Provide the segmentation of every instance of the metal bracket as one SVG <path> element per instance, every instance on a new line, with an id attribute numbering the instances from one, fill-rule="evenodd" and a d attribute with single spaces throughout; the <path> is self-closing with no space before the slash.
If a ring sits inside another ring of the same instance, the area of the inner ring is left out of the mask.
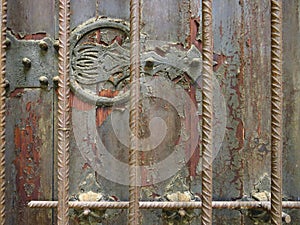
<path id="1" fill-rule="evenodd" d="M 7 87 L 7 91 L 11 92 L 18 88 L 28 87 L 35 88 L 49 88 L 53 86 L 52 78 L 58 73 L 57 62 L 57 52 L 54 47 L 54 41 L 47 37 L 41 40 L 18 40 L 11 32 L 7 32 L 7 39 L 6 43 L 7 47 L 6 73 Z"/>

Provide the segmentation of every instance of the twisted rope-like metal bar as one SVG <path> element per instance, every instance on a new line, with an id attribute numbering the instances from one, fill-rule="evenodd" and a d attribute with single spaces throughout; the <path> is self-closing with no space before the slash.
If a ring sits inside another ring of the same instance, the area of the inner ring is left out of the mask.
<path id="1" fill-rule="evenodd" d="M 212 21 L 212 0 L 202 0 L 202 30 L 203 38 L 202 36 L 203 46 L 202 56 L 203 60 L 203 80 L 202 103 L 202 169 L 202 200 L 203 204 L 202 209 L 202 214 L 201 225 L 212 225 L 212 131 L 213 109 L 212 103 L 213 99 L 212 87 L 213 65 L 213 44 Z"/>
<path id="2" fill-rule="evenodd" d="M 130 116 L 131 140 L 129 154 L 129 220 L 129 225 L 140 225 L 139 204 L 139 197 L 138 174 L 138 154 L 139 144 L 138 140 L 139 134 L 139 111 L 140 85 L 139 81 L 140 75 L 140 0 L 131 0 L 130 3 L 130 69 L 130 79 L 131 83 L 130 94 Z"/>
<path id="3" fill-rule="evenodd" d="M 70 112 L 70 107 L 69 98 L 70 94 L 69 83 L 69 52 L 70 20 L 70 0 L 59 0 L 59 71 L 58 94 L 58 163 L 58 216 L 57 214 L 58 221 L 58 225 L 69 225 L 69 203 L 68 205 L 69 198 L 68 194 L 69 188 L 69 154 Z"/>
<path id="4" fill-rule="evenodd" d="M 271 74 L 272 72 L 271 81 L 271 224 L 278 225 L 282 224 L 282 218 L 281 220 L 282 210 L 282 149 L 283 145 L 282 136 L 282 111 L 283 101 L 282 78 L 282 0 L 272 0 L 271 3 Z"/>
<path id="5" fill-rule="evenodd" d="M 271 206 L 270 201 L 212 201 L 212 207 L 216 209 L 252 209 L 254 208 L 259 209 L 259 208 L 263 209 L 270 210 Z M 142 209 L 178 209 L 182 208 L 191 209 L 197 209 L 202 208 L 202 202 L 146 202 L 140 201 L 138 206 Z M 109 208 L 114 209 L 125 209 L 129 207 L 129 202 L 93 202 L 73 201 L 69 201 L 69 208 L 92 208 L 105 209 Z M 32 208 L 53 208 L 57 207 L 57 201 L 32 201 L 27 205 Z M 283 201 L 283 208 L 300 209 L 300 201 Z"/>
<path id="6" fill-rule="evenodd" d="M 0 146 L 0 225 L 5 225 L 5 184 L 6 186 L 5 177 L 5 146 L 6 142 L 5 131 L 6 106 L 5 101 L 5 79 L 6 57 L 5 45 L 6 37 L 6 33 L 7 27 L 6 28 L 7 19 L 7 0 L 1 0 L 1 7 L 0 11 L 1 15 L 1 27 L 0 29 L 1 33 L 0 37 L 1 41 L 0 54 L 1 59 L 0 60 L 0 102 Z"/>

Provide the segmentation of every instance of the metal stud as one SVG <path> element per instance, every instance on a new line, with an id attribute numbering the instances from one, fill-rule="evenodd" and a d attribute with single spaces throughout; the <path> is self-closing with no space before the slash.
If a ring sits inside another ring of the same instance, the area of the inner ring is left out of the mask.
<path id="1" fill-rule="evenodd" d="M 47 42 L 46 42 L 42 40 L 39 42 L 39 46 L 42 50 L 47 51 L 48 50 L 48 46 Z"/>
<path id="2" fill-rule="evenodd" d="M 47 87 L 49 83 L 48 78 L 45 76 L 40 76 L 39 79 L 39 81 L 41 85 L 41 87 Z"/>
<path id="3" fill-rule="evenodd" d="M 23 64 L 25 68 L 29 69 L 31 66 L 31 60 L 28 58 L 24 57 L 22 60 L 22 64 Z"/>

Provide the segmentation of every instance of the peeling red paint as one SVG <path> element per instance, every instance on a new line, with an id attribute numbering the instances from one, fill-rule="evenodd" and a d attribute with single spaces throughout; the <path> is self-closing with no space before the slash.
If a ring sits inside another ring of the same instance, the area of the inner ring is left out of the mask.
<path id="1" fill-rule="evenodd" d="M 82 101 L 75 95 L 72 92 L 70 98 L 70 99 L 72 107 L 73 107 L 78 110 L 82 111 L 89 110 L 93 108 L 93 105 L 90 104 Z"/>
<path id="2" fill-rule="evenodd" d="M 29 112 L 30 112 L 31 108 L 31 102 L 28 102 L 26 105 L 26 111 Z"/>
<path id="3" fill-rule="evenodd" d="M 200 18 L 198 17 L 196 18 L 192 18 L 190 21 L 190 35 L 188 39 L 188 46 L 194 45 L 201 53 L 202 51 L 202 41 L 198 39 L 197 40 L 197 36 L 199 31 L 199 26 Z M 217 65 L 214 66 L 214 71 L 217 71 L 226 60 L 227 57 L 223 54 L 218 54 L 214 53 L 213 58 L 213 60 L 217 62 Z M 219 29 L 221 29 L 220 32 L 222 31 L 222 28 Z"/>
<path id="4" fill-rule="evenodd" d="M 197 175 L 197 167 L 199 163 L 200 159 L 200 147 L 201 146 L 197 145 L 196 149 L 191 149 L 191 146 L 187 146 L 186 153 L 187 157 L 190 159 L 188 163 L 189 173 L 190 177 L 196 177 Z M 189 91 L 188 89 L 188 93 L 194 104 L 197 106 L 196 99 L 196 89 L 194 85 L 191 85 Z M 191 118 L 187 117 L 187 122 L 186 120 L 188 130 L 189 128 L 192 133 L 194 130 L 197 130 L 197 124 L 194 124 L 192 120 L 191 122 Z M 189 142 L 190 143 L 194 141 Z"/>
<path id="5" fill-rule="evenodd" d="M 40 157 L 39 148 L 40 144 L 38 139 L 35 135 L 35 130 L 36 121 L 31 121 L 34 122 L 30 125 L 27 125 L 23 128 L 15 127 L 14 133 L 14 137 L 15 147 L 17 154 L 16 158 L 14 162 L 16 169 L 17 174 L 16 177 L 16 182 L 17 190 L 21 204 L 25 204 L 31 200 L 34 200 L 39 198 L 40 179 L 39 172 Z"/>
<path id="6" fill-rule="evenodd" d="M 41 40 L 45 38 L 46 36 L 47 38 L 47 34 L 45 33 L 40 32 L 42 33 L 29 34 L 23 35 L 25 36 L 18 34 L 17 33 L 16 38 L 20 40 Z"/>
<path id="7" fill-rule="evenodd" d="M 112 111 L 112 108 L 110 107 L 99 107 L 97 108 L 96 117 L 96 122 L 97 126 L 101 126 L 102 124 L 106 119 Z M 99 92 L 99 96 L 111 98 L 117 96 L 119 92 L 118 91 L 106 90 L 102 90 Z"/>
<path id="8" fill-rule="evenodd" d="M 219 32 L 220 37 L 223 37 L 223 28 L 222 21 L 220 21 Z"/>
<path id="9" fill-rule="evenodd" d="M 84 165 L 82 167 L 83 170 L 85 170 L 91 167 L 90 166 L 88 163 L 84 163 Z"/>
<path id="10" fill-rule="evenodd" d="M 18 88 L 16 89 L 10 93 L 10 97 L 12 98 L 16 97 L 20 97 L 25 91 L 24 92 L 24 88 Z"/>
<path id="11" fill-rule="evenodd" d="M 153 178 L 149 179 L 148 171 L 145 167 L 141 167 L 141 172 L 140 170 L 141 176 L 141 182 L 142 186 L 148 186 L 152 184 L 153 184 Z M 139 155 L 140 157 L 139 161 L 141 162 L 141 165 L 143 165 L 143 163 L 146 159 L 147 161 L 146 154 L 143 153 L 145 152 L 141 152 Z"/>
<path id="12" fill-rule="evenodd" d="M 236 133 L 236 137 L 237 139 L 239 144 L 238 145 L 238 150 L 241 150 L 244 146 L 244 127 L 242 119 L 237 119 L 239 122 L 237 126 Z"/>
<path id="13" fill-rule="evenodd" d="M 198 40 L 197 37 L 199 28 L 199 24 L 200 18 L 198 17 L 196 18 L 194 18 L 190 20 L 190 36 L 188 40 L 189 46 L 193 45 L 192 44 L 196 46 L 199 51 L 202 52 L 202 44 L 201 40 Z"/>

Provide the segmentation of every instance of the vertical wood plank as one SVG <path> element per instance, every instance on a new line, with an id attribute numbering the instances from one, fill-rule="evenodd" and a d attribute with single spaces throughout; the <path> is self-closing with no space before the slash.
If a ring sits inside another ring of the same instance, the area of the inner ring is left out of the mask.
<path id="1" fill-rule="evenodd" d="M 54 0 L 42 0 L 44 1 L 36 0 L 9 0 L 8 3 L 8 27 L 17 34 L 21 36 L 28 34 L 33 34 L 37 33 L 42 32 L 46 33 L 54 38 L 55 30 L 55 25 L 56 21 L 55 20 L 56 16 L 55 11 L 55 5 Z"/>
<path id="2" fill-rule="evenodd" d="M 300 140 L 299 136 L 300 128 L 300 75 L 299 77 L 300 65 L 299 63 L 300 59 L 300 5 L 299 1 L 283 1 L 283 60 L 283 74 L 284 92 L 283 96 L 284 100 L 283 117 L 284 118 L 283 125 L 283 132 L 284 136 L 283 145 L 283 189 L 284 197 L 294 200 L 300 200 L 300 186 L 298 185 L 300 182 L 300 172 L 299 168 L 300 162 L 300 150 L 299 152 Z M 292 224 L 300 224 L 300 210 L 290 210 L 288 212 L 292 219 Z"/>
<path id="3" fill-rule="evenodd" d="M 40 89 L 24 89 L 18 89 L 10 95 L 7 101 L 7 129 L 7 135 L 9 138 L 6 146 L 9 150 L 6 155 L 8 165 L 7 170 L 7 199 L 6 203 L 7 211 L 7 224 L 47 224 L 52 223 L 52 209 L 29 209 L 26 204 L 32 200 L 47 200 L 52 199 L 52 193 L 53 147 L 52 142 L 53 138 L 52 131 L 52 104 L 52 91 L 47 91 Z"/>

